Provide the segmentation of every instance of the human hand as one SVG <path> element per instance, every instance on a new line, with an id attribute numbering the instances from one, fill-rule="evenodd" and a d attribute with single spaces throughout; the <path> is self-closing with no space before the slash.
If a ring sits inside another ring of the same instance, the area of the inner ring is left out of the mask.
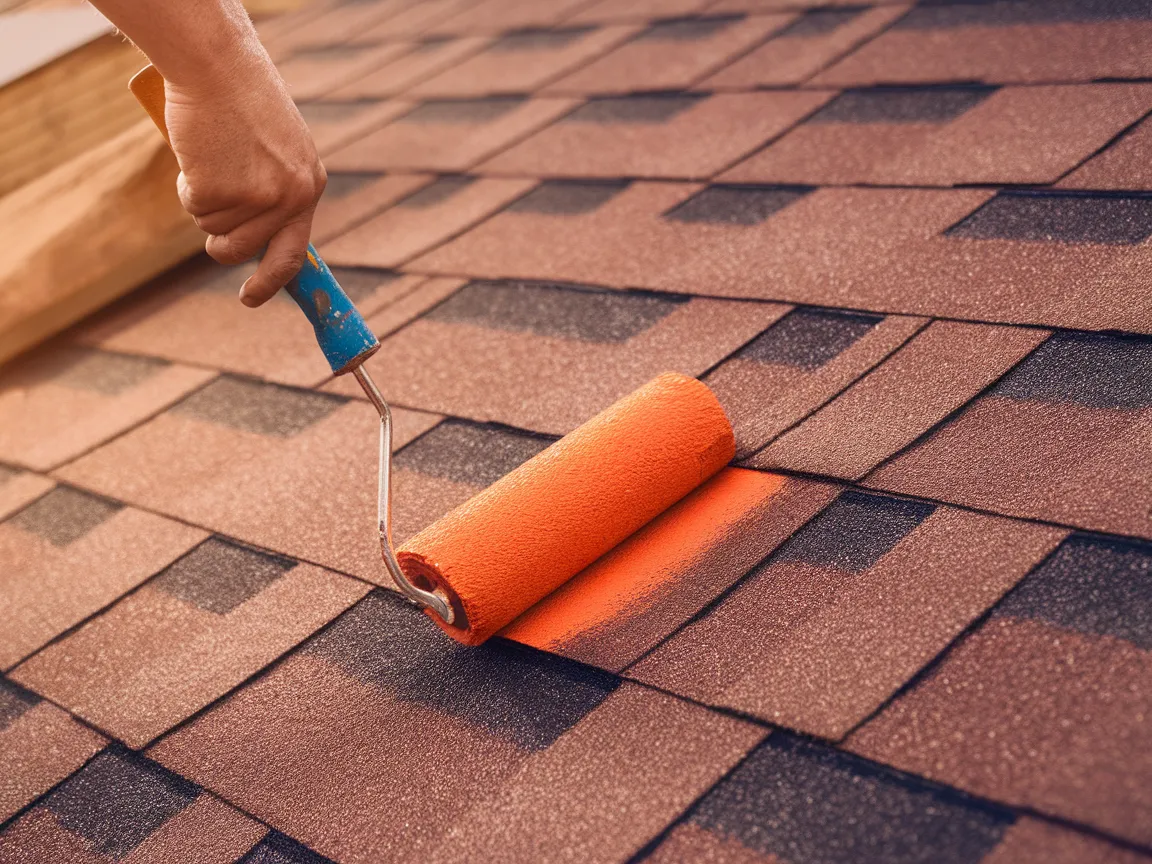
<path id="1" fill-rule="evenodd" d="M 166 81 L 166 122 L 171 145 L 181 169 L 177 184 L 180 201 L 207 235 L 206 252 L 221 264 L 236 265 L 264 253 L 256 271 L 240 289 L 240 302 L 253 307 L 266 302 L 299 271 L 304 262 L 314 211 L 326 184 L 326 174 L 309 131 L 272 62 L 258 42 L 240 48 L 236 62 L 225 71 L 199 80 Z"/>

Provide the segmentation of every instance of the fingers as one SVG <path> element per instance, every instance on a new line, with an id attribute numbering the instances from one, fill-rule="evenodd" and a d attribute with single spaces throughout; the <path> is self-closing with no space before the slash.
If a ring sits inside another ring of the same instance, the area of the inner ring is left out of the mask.
<path id="1" fill-rule="evenodd" d="M 267 249 L 255 273 L 245 282 L 240 291 L 240 300 L 246 306 L 255 307 L 263 304 L 299 272 L 304 263 L 311 230 L 311 212 L 303 217 L 286 225 L 274 235 L 267 245 Z"/>
<path id="2" fill-rule="evenodd" d="M 211 257 L 221 264 L 232 266 L 246 262 L 260 255 L 278 232 L 300 216 L 297 214 L 287 215 L 280 210 L 270 210 L 262 213 L 244 222 L 227 233 L 210 235 L 206 243 L 206 250 Z"/>

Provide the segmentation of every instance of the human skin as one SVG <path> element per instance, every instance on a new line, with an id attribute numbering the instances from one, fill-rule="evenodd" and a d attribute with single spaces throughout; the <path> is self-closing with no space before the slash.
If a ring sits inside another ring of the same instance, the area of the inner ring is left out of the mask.
<path id="1" fill-rule="evenodd" d="M 90 0 L 94 5 L 143 51 L 166 81 L 166 122 L 171 145 L 181 169 L 177 187 L 181 202 L 208 237 L 205 250 L 218 262 L 234 266 L 264 253 L 257 270 L 240 289 L 241 303 L 259 307 L 295 275 L 303 264 L 315 207 L 326 185 L 326 175 L 307 127 L 263 46 L 240 0 Z"/>

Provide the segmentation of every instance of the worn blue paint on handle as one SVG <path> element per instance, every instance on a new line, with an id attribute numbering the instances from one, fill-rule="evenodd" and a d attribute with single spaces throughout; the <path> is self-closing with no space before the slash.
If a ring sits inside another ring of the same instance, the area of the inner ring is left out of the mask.
<path id="1" fill-rule="evenodd" d="M 298 275 L 286 287 L 287 292 L 299 306 L 314 328 L 317 341 L 334 373 L 338 375 L 350 371 L 378 349 L 380 344 L 351 300 L 340 286 L 313 246 L 309 244 L 305 263 Z"/>

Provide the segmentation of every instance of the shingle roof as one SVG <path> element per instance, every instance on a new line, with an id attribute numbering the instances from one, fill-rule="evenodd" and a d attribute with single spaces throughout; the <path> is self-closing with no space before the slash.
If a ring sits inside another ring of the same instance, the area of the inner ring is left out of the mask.
<path id="1" fill-rule="evenodd" d="M 0 861 L 295 864 L 430 861 L 806 864 L 1152 862 L 1152 459 L 1152 5 L 1146 0 L 933 0 L 922 4 L 772 0 L 325 0 L 262 27 L 332 172 L 313 236 L 384 345 L 368 365 L 395 409 L 394 537 L 406 540 L 661 371 L 696 375 L 715 391 L 737 434 L 736 461 L 478 649 L 457 646 L 389 591 L 374 533 L 377 419 L 353 384 L 329 375 L 306 323 L 282 297 L 253 314 L 234 301 L 244 275 L 197 257 L 0 371 Z"/>

